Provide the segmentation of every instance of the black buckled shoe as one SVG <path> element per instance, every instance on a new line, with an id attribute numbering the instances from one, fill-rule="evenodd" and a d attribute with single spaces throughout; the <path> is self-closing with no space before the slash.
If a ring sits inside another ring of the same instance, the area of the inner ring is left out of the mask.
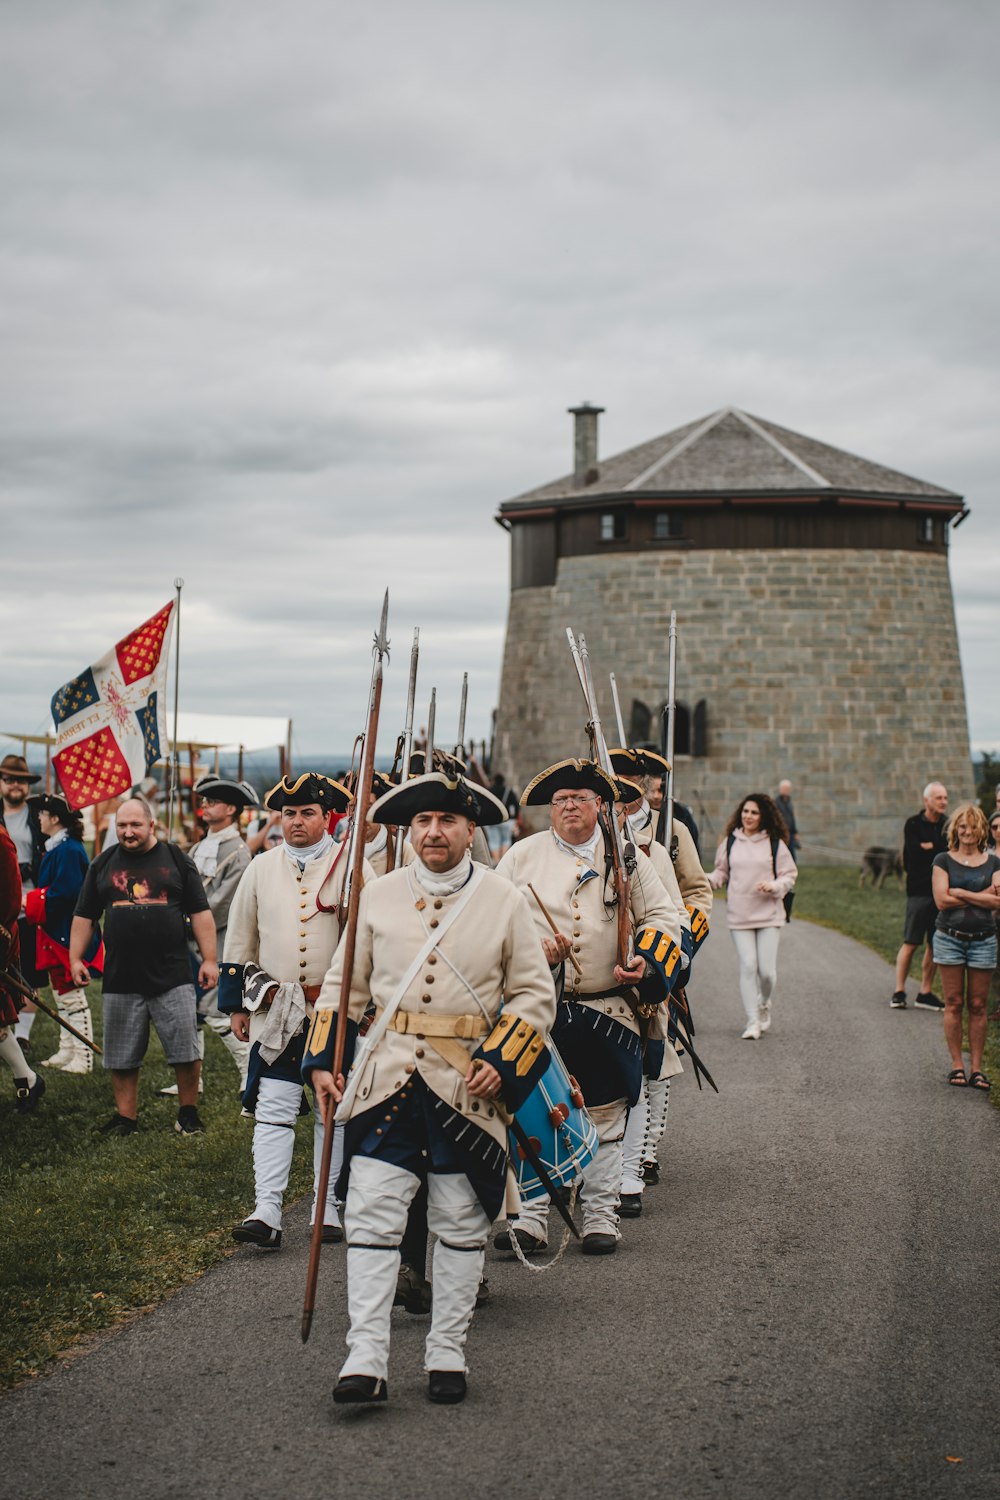
<path id="1" fill-rule="evenodd" d="M 275 1229 L 258 1219 L 251 1218 L 244 1221 L 232 1230 L 232 1237 L 237 1243 L 250 1244 L 262 1249 L 277 1250 L 281 1248 L 282 1233 L 280 1229 Z"/>
<path id="2" fill-rule="evenodd" d="M 464 1400 L 467 1392 L 467 1383 L 465 1373 L 458 1371 L 430 1371 L 428 1381 L 428 1396 L 431 1402 L 438 1404 L 458 1404 Z"/>
<path id="3" fill-rule="evenodd" d="M 348 1374 L 340 1377 L 333 1391 L 333 1400 L 335 1404 L 373 1404 L 387 1401 L 387 1383 L 383 1378 L 357 1374 Z"/>
<path id="4" fill-rule="evenodd" d="M 581 1246 L 582 1253 L 586 1255 L 610 1255 L 615 1253 L 618 1241 L 614 1234 L 601 1232 L 584 1233 Z"/>
<path id="5" fill-rule="evenodd" d="M 641 1168 L 642 1177 L 645 1184 L 650 1186 L 658 1184 L 660 1179 L 660 1172 L 658 1163 L 654 1160 L 642 1161 Z"/>
<path id="6" fill-rule="evenodd" d="M 516 1236 L 517 1242 L 525 1256 L 530 1256 L 544 1252 L 547 1247 L 545 1242 L 539 1239 L 520 1228 L 511 1228 L 497 1234 L 493 1242 L 493 1247 L 498 1251 L 515 1254 L 512 1242 L 512 1236 Z"/>
<path id="7" fill-rule="evenodd" d="M 339 1224 L 325 1224 L 322 1229 L 321 1244 L 338 1244 L 343 1242 L 344 1238 L 344 1232 L 342 1228 Z"/>
<path id="8" fill-rule="evenodd" d="M 641 1216 L 643 1210 L 642 1203 L 642 1196 L 639 1192 L 630 1194 L 624 1194 L 620 1196 L 618 1212 L 621 1218 L 637 1218 Z"/>
<path id="9" fill-rule="evenodd" d="M 409 1313 L 416 1315 L 423 1315 L 431 1312 L 432 1300 L 432 1291 L 431 1284 L 419 1270 L 405 1262 L 401 1262 L 397 1276 L 397 1283 L 393 1306 L 401 1306 Z"/>
<path id="10" fill-rule="evenodd" d="M 18 1114 L 26 1115 L 35 1111 L 46 1088 L 45 1080 L 37 1074 L 35 1083 L 29 1087 L 27 1081 L 27 1077 L 14 1080 L 15 1090 L 15 1109 Z"/>

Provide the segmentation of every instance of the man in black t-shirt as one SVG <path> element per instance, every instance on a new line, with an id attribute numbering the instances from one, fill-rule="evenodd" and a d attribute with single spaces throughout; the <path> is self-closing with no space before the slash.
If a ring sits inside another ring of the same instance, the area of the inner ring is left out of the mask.
<path id="1" fill-rule="evenodd" d="M 907 819 L 904 825 L 903 865 L 906 873 L 907 897 L 903 941 L 896 958 L 896 987 L 890 1001 L 890 1008 L 906 1009 L 905 987 L 914 953 L 924 943 L 920 989 L 915 1000 L 916 1007 L 942 1012 L 945 1005 L 931 991 L 936 967 L 932 954 L 933 931 L 938 915 L 932 889 L 932 868 L 935 857 L 946 850 L 946 818 L 948 799 L 946 788 L 939 782 L 930 782 L 923 791 L 923 810 Z"/>
<path id="2" fill-rule="evenodd" d="M 218 984 L 215 925 L 202 882 L 193 861 L 171 844 L 157 842 L 154 815 L 144 798 L 129 798 L 116 814 L 117 843 L 91 863 L 77 902 L 70 937 L 70 957 L 74 981 L 83 986 L 90 978 L 83 956 L 97 920 L 103 921 L 105 946 L 103 1066 L 111 1071 L 117 1114 L 102 1129 L 105 1134 L 127 1136 L 136 1130 L 139 1069 L 146 1052 L 151 1021 L 177 1078 L 179 1107 L 176 1129 L 183 1134 L 198 1134 L 204 1129 L 196 1108 L 200 1070 L 195 992 L 187 943 L 187 917 L 202 958 L 198 982 L 206 989 Z"/>

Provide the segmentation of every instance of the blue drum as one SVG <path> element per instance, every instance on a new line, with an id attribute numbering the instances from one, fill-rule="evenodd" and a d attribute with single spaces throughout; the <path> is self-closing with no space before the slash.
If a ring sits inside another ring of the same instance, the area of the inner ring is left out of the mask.
<path id="1" fill-rule="evenodd" d="M 554 1045 L 549 1039 L 550 1062 L 547 1070 L 515 1115 L 552 1179 L 565 1188 L 569 1187 L 594 1157 L 598 1144 L 598 1131 L 587 1111 L 578 1085 L 568 1072 Z M 520 1195 L 525 1200 L 545 1195 L 545 1189 L 530 1162 L 523 1158 L 517 1142 L 511 1134 L 509 1138 L 510 1155 L 517 1168 L 517 1182 Z"/>

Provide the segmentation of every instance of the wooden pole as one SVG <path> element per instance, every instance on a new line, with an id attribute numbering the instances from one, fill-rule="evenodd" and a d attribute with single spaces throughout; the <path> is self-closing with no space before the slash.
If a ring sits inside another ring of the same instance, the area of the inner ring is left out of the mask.
<path id="1" fill-rule="evenodd" d="M 179 792 L 179 762 L 177 738 L 178 734 L 179 708 L 180 617 L 181 613 L 181 592 L 184 585 L 184 579 L 176 576 L 174 583 L 176 594 L 176 604 L 174 625 L 175 637 L 175 656 L 172 753 L 170 768 L 168 819 L 168 841 L 173 841 L 175 824 L 174 820 Z"/>

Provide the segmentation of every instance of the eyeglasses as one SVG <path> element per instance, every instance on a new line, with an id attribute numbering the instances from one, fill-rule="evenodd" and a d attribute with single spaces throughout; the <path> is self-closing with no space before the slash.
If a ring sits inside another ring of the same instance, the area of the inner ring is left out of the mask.
<path id="1" fill-rule="evenodd" d="M 585 805 L 593 802 L 597 800 L 594 796 L 590 794 L 584 795 L 570 795 L 553 798 L 551 806 L 559 809 L 572 805 Z"/>

